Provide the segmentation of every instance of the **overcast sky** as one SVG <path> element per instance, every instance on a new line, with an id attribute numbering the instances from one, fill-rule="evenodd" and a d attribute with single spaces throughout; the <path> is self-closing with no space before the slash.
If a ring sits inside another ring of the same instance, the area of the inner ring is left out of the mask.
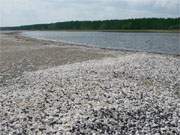
<path id="1" fill-rule="evenodd" d="M 0 0 L 0 26 L 10 26 L 21 25 L 41 23 L 46 23 L 63 21 L 78 20 L 94 20 L 115 19 L 120 19 L 148 17 L 180 17 L 180 11 L 179 9 L 180 5 L 180 0 Z"/>

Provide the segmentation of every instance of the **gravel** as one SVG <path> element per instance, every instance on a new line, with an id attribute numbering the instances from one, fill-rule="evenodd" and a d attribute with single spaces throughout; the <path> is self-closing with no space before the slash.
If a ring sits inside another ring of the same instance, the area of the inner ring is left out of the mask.
<path id="1" fill-rule="evenodd" d="M 0 135 L 15 134 L 45 134 L 49 135 L 56 134 L 90 134 L 120 134 L 124 135 L 137 134 L 146 134 L 153 135 L 166 134 L 179 135 L 180 131 L 180 60 L 178 57 L 157 55 L 141 53 L 134 54 L 115 58 L 108 58 L 101 60 L 91 60 L 83 62 L 60 66 L 48 69 L 31 72 L 26 72 L 21 76 L 14 78 L 11 85 L 4 86 L 0 87 Z"/>
<path id="2" fill-rule="evenodd" d="M 11 33 L 1 34 L 0 32 L 0 86 L 11 85 L 11 81 L 12 79 L 22 75 L 24 71 L 25 72 L 36 71 L 36 70 L 45 69 L 57 66 L 79 62 L 95 59 L 100 59 L 106 57 L 112 57 L 117 55 L 112 52 L 114 51 L 105 50 L 97 48 L 89 48 L 81 46 L 73 45 L 69 45 L 65 43 L 58 42 L 46 41 L 34 39 L 23 37 L 16 32 L 15 33 L 9 32 Z M 121 54 L 118 51 L 118 55 Z M 124 55 L 123 51 L 121 55 Z"/>

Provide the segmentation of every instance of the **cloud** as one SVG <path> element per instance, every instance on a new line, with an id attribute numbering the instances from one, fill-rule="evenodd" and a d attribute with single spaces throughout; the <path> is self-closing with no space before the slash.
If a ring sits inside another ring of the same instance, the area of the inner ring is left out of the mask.
<path id="1" fill-rule="evenodd" d="M 180 15 L 179 10 L 180 4 L 179 0 L 0 0 L 0 26 L 9 26 L 20 25 L 40 23 L 44 23 L 61 21 L 76 20 L 91 20 L 112 19 L 122 19 L 140 17 L 177 17 Z"/>

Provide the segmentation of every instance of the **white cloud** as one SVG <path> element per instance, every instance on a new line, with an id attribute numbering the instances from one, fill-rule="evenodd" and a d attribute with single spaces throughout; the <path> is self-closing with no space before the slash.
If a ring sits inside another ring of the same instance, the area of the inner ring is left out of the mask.
<path id="1" fill-rule="evenodd" d="M 26 24 L 42 23 L 51 22 L 61 21 L 76 20 L 87 20 L 110 19 L 119 19 L 141 17 L 175 17 L 179 16 L 179 9 L 180 4 L 179 0 L 0 0 L 0 14 L 1 18 L 0 25 L 3 26 L 21 25 Z"/>

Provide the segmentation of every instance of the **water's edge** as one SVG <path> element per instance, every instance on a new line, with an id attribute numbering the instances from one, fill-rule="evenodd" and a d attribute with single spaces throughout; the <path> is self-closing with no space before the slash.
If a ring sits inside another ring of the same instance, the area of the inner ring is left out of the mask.
<path id="1" fill-rule="evenodd" d="M 39 40 L 52 42 L 57 43 L 62 43 L 63 45 L 67 44 L 66 45 L 74 46 L 85 47 L 90 48 L 94 48 L 106 50 L 115 51 L 130 52 L 134 53 L 136 52 L 140 52 L 152 54 L 168 55 L 178 57 L 180 56 L 180 54 L 173 54 L 169 53 L 157 52 L 145 51 L 139 50 L 121 49 L 123 48 L 119 49 L 115 48 L 99 47 L 96 47 L 98 46 L 82 43 L 73 42 L 62 40 L 56 40 L 44 38 L 34 37 L 29 36 L 24 34 L 24 32 L 28 32 L 26 31 L 19 31 L 17 32 L 12 32 L 10 33 L 15 33 L 19 36 L 26 38 L 32 39 L 35 40 Z"/>

